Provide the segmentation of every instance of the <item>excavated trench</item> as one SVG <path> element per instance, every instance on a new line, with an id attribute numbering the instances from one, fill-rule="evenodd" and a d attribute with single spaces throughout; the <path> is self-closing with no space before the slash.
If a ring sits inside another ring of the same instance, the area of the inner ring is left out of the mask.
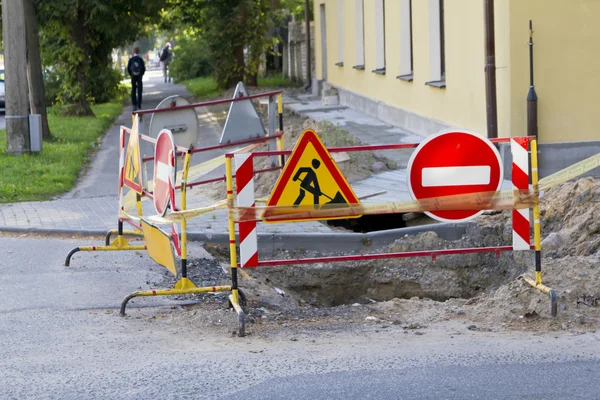
<path id="1" fill-rule="evenodd" d="M 438 256 L 435 260 L 429 257 L 394 258 L 378 260 L 290 265 L 277 267 L 259 268 L 252 271 L 252 276 L 267 285 L 283 289 L 294 297 L 313 306 L 326 307 L 374 301 L 384 301 L 396 298 L 428 298 L 439 301 L 455 298 L 471 298 L 483 293 L 488 293 L 508 282 L 514 280 L 534 264 L 530 252 L 518 253 L 507 252 L 503 253 L 476 253 Z M 388 253 L 421 250 L 498 246 L 505 245 L 510 242 L 510 232 L 501 225 L 486 228 L 472 227 L 460 240 L 452 241 L 443 240 L 433 232 L 427 232 L 414 237 L 404 237 L 378 252 Z M 293 252 L 283 251 L 274 258 L 296 258 L 321 257 L 329 255 L 302 250 Z"/>

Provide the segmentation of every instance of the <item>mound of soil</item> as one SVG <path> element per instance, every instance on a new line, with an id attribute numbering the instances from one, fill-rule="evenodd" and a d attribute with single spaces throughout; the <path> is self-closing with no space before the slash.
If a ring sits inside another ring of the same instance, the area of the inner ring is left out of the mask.
<path id="1" fill-rule="evenodd" d="M 441 256 L 434 261 L 428 257 L 274 267 L 247 271 L 251 277 L 241 281 L 251 307 L 262 315 L 268 312 L 271 319 L 300 318 L 317 319 L 323 323 L 345 315 L 351 320 L 363 318 L 365 311 L 379 321 L 401 321 L 423 325 L 452 320 L 463 320 L 475 329 L 568 330 L 579 333 L 600 328 L 600 253 L 596 246 L 598 240 L 596 214 L 599 210 L 600 181 L 588 177 L 553 188 L 545 193 L 541 201 L 544 245 L 542 261 L 543 283 L 555 290 L 558 296 L 558 318 L 551 317 L 549 296 L 532 288 L 520 278 L 524 274 L 534 278 L 534 253 L 527 251 L 496 254 L 480 254 Z M 394 252 L 433 249 L 509 245 L 512 236 L 510 212 L 484 214 L 477 219 L 478 225 L 470 228 L 460 240 L 447 242 L 431 231 L 417 236 L 400 238 L 381 252 Z M 303 251 L 277 253 L 276 258 L 301 258 L 319 256 L 313 252 Z M 560 245 L 548 248 L 552 237 L 561 237 Z M 213 255 L 225 254 L 212 248 Z"/>

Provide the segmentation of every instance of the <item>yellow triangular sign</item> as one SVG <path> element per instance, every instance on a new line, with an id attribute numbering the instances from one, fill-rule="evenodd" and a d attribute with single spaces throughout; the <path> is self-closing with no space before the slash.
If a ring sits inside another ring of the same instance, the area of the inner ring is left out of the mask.
<path id="1" fill-rule="evenodd" d="M 327 204 L 341 205 L 346 204 L 356 205 L 360 203 L 350 186 L 327 150 L 314 131 L 309 129 L 304 131 L 299 139 L 274 188 L 267 202 L 266 206 L 304 207 L 311 206 L 317 211 Z M 277 214 L 277 209 L 267 209 L 263 214 L 264 222 L 288 222 L 313 220 L 357 218 L 361 215 L 338 217 L 313 217 L 274 219 Z M 289 215 L 289 210 L 282 212 Z"/>
<path id="2" fill-rule="evenodd" d="M 125 163 L 124 168 L 125 169 L 124 184 L 138 193 L 142 195 L 142 175 L 140 151 L 139 134 L 138 130 L 139 122 L 139 118 L 136 114 L 133 124 L 127 146 Z"/>

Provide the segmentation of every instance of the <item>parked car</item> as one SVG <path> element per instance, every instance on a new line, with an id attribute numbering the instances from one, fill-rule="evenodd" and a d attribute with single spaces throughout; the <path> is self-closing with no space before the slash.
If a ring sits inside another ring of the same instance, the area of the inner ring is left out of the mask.
<path id="1" fill-rule="evenodd" d="M 4 68 L 0 69 L 0 108 L 3 109 L 5 108 L 5 82 L 4 84 L 5 75 Z"/>

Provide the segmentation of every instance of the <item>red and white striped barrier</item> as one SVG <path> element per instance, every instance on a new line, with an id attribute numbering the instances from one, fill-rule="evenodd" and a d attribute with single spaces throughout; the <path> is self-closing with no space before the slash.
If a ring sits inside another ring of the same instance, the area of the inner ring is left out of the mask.
<path id="1" fill-rule="evenodd" d="M 253 157 L 252 153 L 243 153 L 241 154 L 235 154 L 234 158 L 235 162 L 235 170 L 237 201 L 239 207 L 255 207 L 254 182 L 254 178 Z M 256 267 L 258 264 L 257 234 L 256 232 L 256 221 L 240 222 L 238 225 L 239 230 L 240 252 L 240 264 L 241 268 Z"/>
<path id="2" fill-rule="evenodd" d="M 119 169 L 119 187 L 118 192 L 119 210 L 123 209 L 123 191 L 125 171 L 124 169 L 125 159 L 125 139 L 126 135 L 125 128 L 121 127 L 120 132 L 120 146 Z"/>
<path id="3" fill-rule="evenodd" d="M 528 148 L 529 142 L 528 138 L 511 138 L 512 168 L 512 181 L 514 190 L 529 190 L 529 155 Z M 530 228 L 531 224 L 530 217 L 530 208 L 513 210 L 512 214 L 513 240 L 513 250 L 531 250 L 530 237 Z"/>

